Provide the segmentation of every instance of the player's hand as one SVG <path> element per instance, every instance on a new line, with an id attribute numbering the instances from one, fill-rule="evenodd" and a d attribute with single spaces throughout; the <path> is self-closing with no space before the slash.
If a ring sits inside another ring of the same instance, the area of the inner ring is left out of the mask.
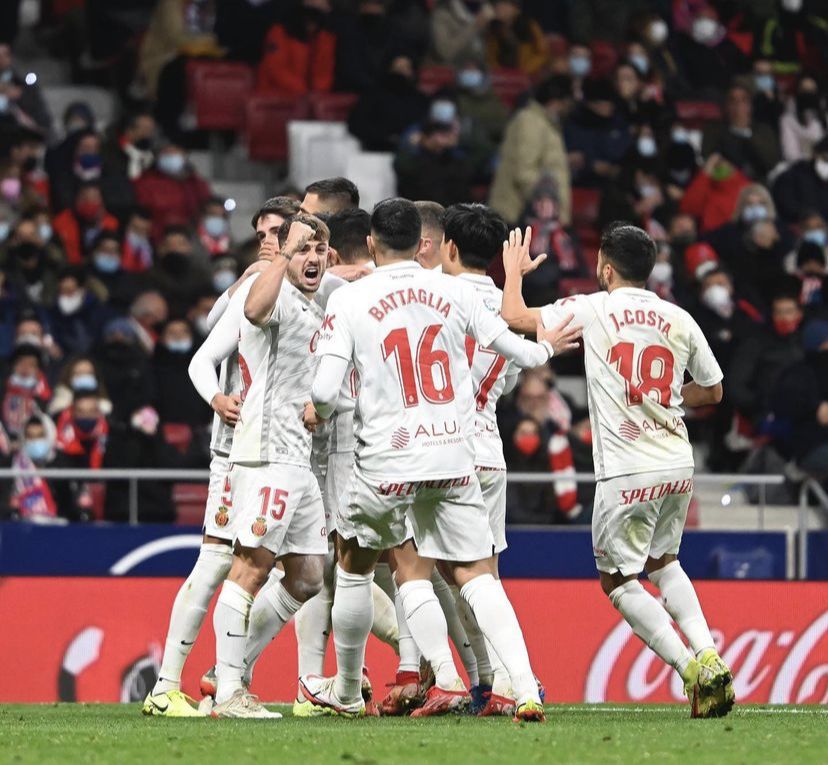
<path id="1" fill-rule="evenodd" d="M 291 224 L 285 244 L 281 249 L 282 254 L 289 258 L 294 254 L 300 252 L 313 237 L 315 233 L 313 228 L 306 224 L 295 219 Z"/>
<path id="2" fill-rule="evenodd" d="M 226 395 L 218 392 L 213 398 L 211 402 L 212 409 L 218 414 L 222 421 L 228 425 L 235 426 L 238 421 L 240 412 L 241 400 L 240 396 L 237 394 Z"/>
<path id="3" fill-rule="evenodd" d="M 583 327 L 576 325 L 571 325 L 575 314 L 569 314 L 560 324 L 552 329 L 547 329 L 543 327 L 542 323 L 538 322 L 537 329 L 537 336 L 538 340 L 545 340 L 553 346 L 555 356 L 575 350 L 579 347 L 579 341 L 582 336 Z"/>
<path id="4" fill-rule="evenodd" d="M 240 281 L 244 281 L 249 277 L 254 274 L 263 272 L 268 268 L 269 264 L 267 260 L 262 259 L 256 261 L 247 267 L 243 273 Z"/>
<path id="5" fill-rule="evenodd" d="M 817 411 L 817 422 L 822 426 L 828 426 L 828 402 L 823 401 L 819 405 Z"/>
<path id="6" fill-rule="evenodd" d="M 269 241 L 262 241 L 257 255 L 258 262 L 263 262 L 265 267 L 276 258 L 280 251 L 278 241 L 271 240 Z"/>
<path id="7" fill-rule="evenodd" d="M 327 272 L 339 277 L 349 282 L 353 282 L 370 274 L 371 270 L 366 264 L 341 264 L 334 266 L 327 267 Z"/>
<path id="8" fill-rule="evenodd" d="M 507 275 L 518 276 L 522 277 L 526 274 L 536 269 L 548 256 L 543 252 L 533 259 L 529 253 L 532 237 L 532 227 L 526 227 L 524 234 L 518 227 L 510 231 L 509 238 L 503 245 L 503 255 L 504 269 Z"/>
<path id="9" fill-rule="evenodd" d="M 325 420 L 318 415 L 312 402 L 306 402 L 303 417 L 303 423 L 305 428 L 311 433 L 315 433 L 320 426 L 324 424 Z"/>

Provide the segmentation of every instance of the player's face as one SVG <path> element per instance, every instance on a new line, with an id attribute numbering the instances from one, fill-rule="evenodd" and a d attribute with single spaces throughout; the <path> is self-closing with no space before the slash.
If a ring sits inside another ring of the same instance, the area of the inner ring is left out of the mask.
<path id="1" fill-rule="evenodd" d="M 598 262 L 596 272 L 597 281 L 600 289 L 605 291 L 608 290 L 609 284 L 605 274 L 608 265 L 600 252 L 599 253 Z"/>
<path id="2" fill-rule="evenodd" d="M 260 246 L 259 259 L 271 261 L 279 251 L 278 232 L 279 228 L 285 219 L 281 216 L 273 213 L 269 213 L 259 218 L 257 222 L 256 231 L 256 235 Z"/>
<path id="3" fill-rule="evenodd" d="M 327 265 L 328 253 L 328 243 L 312 238 L 304 247 L 291 258 L 287 273 L 289 281 L 300 291 L 307 296 L 314 294 L 319 287 Z"/>

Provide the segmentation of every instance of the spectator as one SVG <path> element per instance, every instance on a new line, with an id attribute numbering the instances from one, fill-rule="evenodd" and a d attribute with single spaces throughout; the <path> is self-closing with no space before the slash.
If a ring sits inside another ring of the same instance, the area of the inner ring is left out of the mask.
<path id="1" fill-rule="evenodd" d="M 197 217 L 211 196 L 209 185 L 189 164 L 184 150 L 174 143 L 168 143 L 159 150 L 155 164 L 134 182 L 136 202 L 152 214 L 152 238 L 157 242 L 167 227 L 173 225 L 190 225 Z"/>
<path id="2" fill-rule="evenodd" d="M 159 328 L 167 321 L 169 311 L 167 302 L 160 292 L 151 290 L 139 294 L 133 302 L 130 308 L 130 317 L 127 323 L 135 337 L 136 345 L 148 356 L 153 353 Z M 119 330 L 124 328 L 119 326 Z"/>
<path id="3" fill-rule="evenodd" d="M 211 291 L 200 296 L 187 313 L 187 318 L 193 327 L 196 337 L 196 344 L 200 345 L 210 332 L 210 326 L 208 322 L 208 317 L 217 300 L 217 295 Z M 337 264 L 329 259 L 329 265 Z"/>
<path id="4" fill-rule="evenodd" d="M 107 323 L 103 330 L 102 344 L 96 352 L 96 358 L 99 378 L 108 392 L 112 405 L 111 422 L 127 423 L 135 410 L 152 403 L 155 399 L 154 380 L 150 370 L 148 355 L 139 345 L 138 336 L 133 324 L 125 319 L 117 319 Z"/>
<path id="5" fill-rule="evenodd" d="M 53 210 L 59 212 L 71 207 L 82 184 L 99 181 L 102 172 L 101 140 L 99 135 L 92 130 L 81 130 L 67 136 L 64 148 L 57 148 L 46 168 L 49 174 Z"/>
<path id="6" fill-rule="evenodd" d="M 42 166 L 42 161 L 45 150 L 43 137 L 38 132 L 28 129 L 20 129 L 12 138 L 8 151 L 8 171 L 10 177 L 19 179 L 20 186 L 18 207 L 27 211 L 36 206 L 44 208 L 48 205 L 50 197 L 50 188 L 49 179 Z"/>
<path id="7" fill-rule="evenodd" d="M 429 58 L 435 65 L 459 66 L 463 61 L 472 60 L 482 61 L 486 51 L 484 36 L 487 28 L 494 17 L 494 10 L 488 0 L 442 0 L 436 6 L 431 16 L 431 49 Z"/>
<path id="8" fill-rule="evenodd" d="M 796 274 L 801 281 L 800 302 L 808 316 L 821 313 L 825 306 L 828 296 L 826 289 L 826 258 L 824 246 L 811 241 L 803 240 L 795 253 L 796 259 Z"/>
<path id="9" fill-rule="evenodd" d="M 421 216 L 422 223 L 421 242 L 420 249 L 416 256 L 417 260 L 423 268 L 434 269 L 441 266 L 440 244 L 443 238 L 444 232 L 443 218 L 446 211 L 442 204 L 432 201 L 416 201 L 415 204 Z"/>
<path id="10" fill-rule="evenodd" d="M 384 0 L 358 0 L 355 14 L 343 15 L 337 28 L 335 79 L 337 91 L 361 93 L 374 87 L 382 73 L 387 51 L 397 45 L 391 20 L 387 17 L 388 3 Z"/>
<path id="11" fill-rule="evenodd" d="M 135 275 L 124 270 L 122 266 L 122 246 L 120 237 L 114 232 L 104 230 L 96 239 L 92 246 L 89 261 L 89 277 L 87 285 L 101 303 L 105 305 L 115 313 L 125 314 L 138 291 L 138 279 Z"/>
<path id="12" fill-rule="evenodd" d="M 672 202 L 679 204 L 685 193 L 698 168 L 698 160 L 695 149 L 691 143 L 689 133 L 684 126 L 675 122 L 670 131 L 670 139 L 663 154 L 663 160 L 662 181 L 668 196 Z"/>
<path id="13" fill-rule="evenodd" d="M 446 206 L 464 201 L 470 197 L 473 168 L 471 161 L 459 145 L 459 128 L 454 124 L 430 120 L 423 125 L 413 146 L 404 146 L 397 154 L 394 162 L 399 195 L 411 199 L 428 198 Z"/>
<path id="14" fill-rule="evenodd" d="M 705 155 L 709 155 L 712 151 L 728 148 L 728 152 L 737 168 L 747 176 L 756 179 L 763 179 L 780 160 L 779 145 L 774 129 L 765 124 L 757 123 L 753 120 L 752 109 L 752 97 L 748 88 L 740 84 L 733 84 L 728 89 L 725 100 L 723 121 L 709 124 L 703 132 L 702 150 Z"/>
<path id="15" fill-rule="evenodd" d="M 769 60 L 776 71 L 796 73 L 801 68 L 803 59 L 808 57 L 808 48 L 812 46 L 824 48 L 826 41 L 824 6 L 818 3 L 806 5 L 803 0 L 781 0 L 776 4 L 775 13 L 766 18 L 762 27 L 757 30 L 754 37 L 754 52 Z"/>
<path id="16" fill-rule="evenodd" d="M 225 200 L 218 197 L 211 197 L 204 206 L 196 227 L 196 256 L 202 260 L 208 262 L 212 259 L 228 255 L 231 244 L 229 215 L 225 207 Z"/>
<path id="17" fill-rule="evenodd" d="M 541 425 L 532 417 L 523 417 L 518 420 L 513 429 L 504 431 L 504 454 L 509 470 L 515 472 L 548 473 L 550 469 L 548 455 L 544 445 L 544 435 Z M 507 519 L 509 523 L 522 524 L 549 524 L 554 523 L 556 505 L 554 487 L 552 483 L 534 484 L 519 484 L 511 482 L 507 486 Z"/>
<path id="18" fill-rule="evenodd" d="M 69 407 L 77 394 L 97 391 L 100 409 L 103 414 L 108 415 L 112 412 L 112 402 L 108 399 L 105 385 L 97 368 L 95 359 L 88 355 L 79 355 L 70 359 L 64 364 L 55 387 L 53 396 L 48 406 L 48 414 L 53 417 L 58 415 Z"/>
<path id="19" fill-rule="evenodd" d="M 50 134 L 52 127 L 52 119 L 47 105 L 36 81 L 30 82 L 15 70 L 11 46 L 6 42 L 0 42 L 0 113 L 9 115 L 21 126 L 39 129 L 46 137 Z"/>
<path id="20" fill-rule="evenodd" d="M 50 316 L 55 340 L 65 354 L 83 354 L 89 352 L 96 343 L 99 336 L 99 332 L 107 316 L 108 311 L 91 291 L 86 288 L 86 279 L 83 270 L 78 267 L 69 267 L 58 276 L 58 294 L 55 306 L 51 309 Z"/>
<path id="21" fill-rule="evenodd" d="M 329 92 L 333 89 L 337 40 L 329 24 L 331 6 L 329 0 L 294 0 L 285 14 L 283 22 L 271 27 L 265 41 L 265 50 L 258 68 L 257 87 L 259 91 L 301 96 L 311 92 Z"/>
<path id="22" fill-rule="evenodd" d="M 753 117 L 755 122 L 767 125 L 777 134 L 779 130 L 779 122 L 784 110 L 784 105 L 782 101 L 773 68 L 772 62 L 767 59 L 761 58 L 753 60 Z"/>
<path id="23" fill-rule="evenodd" d="M 575 43 L 570 46 L 566 64 L 567 72 L 572 79 L 572 91 L 577 102 L 583 99 L 583 85 L 585 80 L 591 74 L 592 68 L 592 52 L 588 45 Z"/>
<path id="24" fill-rule="evenodd" d="M 685 95 L 688 90 L 688 85 L 684 78 L 680 65 L 670 46 L 670 29 L 665 19 L 656 14 L 648 13 L 640 16 L 633 33 L 646 50 L 650 63 L 654 81 L 661 90 L 677 98 Z"/>
<path id="25" fill-rule="evenodd" d="M 211 418 L 211 412 L 195 390 L 189 380 L 188 367 L 193 354 L 193 331 L 188 322 L 180 319 L 172 319 L 161 331 L 159 341 L 156 345 L 152 362 L 152 369 L 155 380 L 156 408 L 162 423 L 175 423 L 188 425 L 192 428 L 207 425 Z"/>
<path id="26" fill-rule="evenodd" d="M 376 86 L 362 94 L 349 117 L 348 126 L 351 133 L 360 140 L 367 151 L 396 151 L 400 138 L 405 130 L 422 119 L 428 108 L 428 99 L 417 89 L 417 74 L 414 62 L 410 56 L 405 54 L 391 55 L 384 69 L 385 73 Z"/>
<path id="27" fill-rule="evenodd" d="M 659 179 L 659 168 L 654 149 L 652 154 L 642 155 L 640 149 L 636 147 L 625 160 L 620 173 L 615 182 L 604 189 L 599 210 L 598 222 L 602 228 L 617 220 L 627 220 L 653 233 L 650 229 L 656 219 L 667 220 L 669 211 L 668 199 Z M 654 144 L 655 140 L 649 132 L 646 136 Z"/>
<path id="28" fill-rule="evenodd" d="M 54 521 L 57 517 L 57 506 L 48 482 L 36 474 L 23 474 L 36 468 L 47 467 L 54 458 L 54 443 L 55 427 L 48 417 L 41 415 L 30 418 L 25 425 L 22 444 L 13 456 L 12 467 L 21 473 L 14 478 L 14 484 L 10 500 L 11 507 L 21 520 L 41 523 Z"/>
<path id="29" fill-rule="evenodd" d="M 487 61 L 490 68 L 502 68 L 520 71 L 529 76 L 534 76 L 543 70 L 548 61 L 548 50 L 543 32 L 537 23 L 521 10 L 522 0 L 494 0 L 494 17 L 488 27 L 486 39 Z"/>
<path id="30" fill-rule="evenodd" d="M 7 274 L 10 285 L 22 301 L 29 302 L 42 306 L 50 304 L 56 296 L 56 272 L 63 262 L 62 252 L 55 246 L 46 244 L 33 218 L 25 216 L 20 218 L 3 250 L 2 265 Z"/>
<path id="31" fill-rule="evenodd" d="M 500 151 L 500 156 L 491 191 L 490 204 L 509 224 L 518 222 L 540 179 L 546 174 L 555 180 L 560 200 L 559 222 L 566 227 L 571 220 L 570 174 L 562 132 L 562 122 L 572 103 L 571 79 L 557 74 L 536 86 L 532 99 L 509 121 Z"/>
<path id="32" fill-rule="evenodd" d="M 63 130 L 64 138 L 56 145 L 47 150 L 44 161 L 44 167 L 53 187 L 63 179 L 71 179 L 71 173 L 75 159 L 77 144 L 81 135 L 95 134 L 96 120 L 91 108 L 86 102 L 77 101 L 69 103 L 63 112 Z M 71 204 L 71 193 L 66 203 Z"/>
<path id="33" fill-rule="evenodd" d="M 51 389 L 43 370 L 43 357 L 41 348 L 31 345 L 19 345 L 12 354 L 10 361 L 10 371 L 6 380 L 2 403 L 2 424 L 6 434 L 13 439 L 18 438 L 22 433 L 26 423 L 32 416 L 44 410 L 51 396 Z"/>
<path id="34" fill-rule="evenodd" d="M 777 176 L 772 188 L 773 196 L 781 218 L 785 221 L 791 223 L 795 222 L 803 210 L 817 210 L 824 218 L 828 219 L 828 135 L 813 146 L 813 158 L 798 160 Z"/>
<path id="35" fill-rule="evenodd" d="M 813 155 L 814 146 L 819 143 L 826 134 L 826 112 L 825 101 L 814 78 L 805 76 L 798 80 L 794 95 L 787 102 L 785 112 L 781 117 L 779 124 L 782 154 L 785 161 L 790 163 L 810 159 Z"/>
<path id="36" fill-rule="evenodd" d="M 569 36 L 571 40 L 582 41 L 597 39 L 620 44 L 630 26 L 630 20 L 650 10 L 653 3 L 646 0 L 626 0 L 622 4 L 614 0 L 580 0 L 569 4 Z"/>
<path id="37" fill-rule="evenodd" d="M 124 233 L 122 255 L 122 267 L 124 271 L 132 273 L 141 273 L 150 269 L 153 264 L 153 249 L 150 237 L 152 226 L 152 217 L 150 211 L 145 208 L 137 207 L 129 213 Z"/>
<path id="38" fill-rule="evenodd" d="M 156 290 L 163 295 L 174 315 L 183 315 L 196 296 L 210 288 L 210 279 L 207 271 L 195 260 L 193 243 L 188 230 L 180 226 L 168 226 L 158 246 L 156 264 L 141 278 L 147 289 Z"/>
<path id="39" fill-rule="evenodd" d="M 66 255 L 66 262 L 74 266 L 82 263 L 84 257 L 102 231 L 118 231 L 118 220 L 105 209 L 99 183 L 92 181 L 87 181 L 79 185 L 72 207 L 64 210 L 53 219 L 54 232 L 60 240 Z"/>
<path id="40" fill-rule="evenodd" d="M 211 263 L 212 275 L 212 287 L 216 295 L 220 295 L 235 283 L 238 277 L 238 264 L 232 257 L 218 257 Z"/>
<path id="41" fill-rule="evenodd" d="M 696 172 L 695 176 L 689 185 L 679 207 L 682 212 L 693 216 L 697 220 L 700 231 L 705 232 L 723 225 L 732 217 L 740 190 L 751 182 L 742 174 L 731 160 L 729 150 L 725 149 L 723 153 L 713 152 L 707 158 L 703 167 Z"/>
<path id="42" fill-rule="evenodd" d="M 584 101 L 576 107 L 564 125 L 564 134 L 572 177 L 572 184 L 578 186 L 602 186 L 617 175 L 621 160 L 632 143 L 627 124 L 616 109 L 616 95 L 611 83 L 606 80 L 589 79 L 584 82 Z"/>

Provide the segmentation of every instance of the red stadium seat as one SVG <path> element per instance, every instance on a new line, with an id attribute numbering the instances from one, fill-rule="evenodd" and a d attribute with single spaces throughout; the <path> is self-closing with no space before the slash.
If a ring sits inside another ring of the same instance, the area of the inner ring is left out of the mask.
<path id="1" fill-rule="evenodd" d="M 721 119 L 722 114 L 720 106 L 716 102 L 700 101 L 677 101 L 676 106 L 677 118 L 684 124 L 690 127 L 700 127 L 706 122 L 715 121 Z"/>
<path id="2" fill-rule="evenodd" d="M 525 73 L 515 70 L 500 69 L 491 71 L 491 82 L 493 91 L 509 108 L 513 107 L 517 98 L 528 90 L 531 84 L 530 78 Z"/>
<path id="3" fill-rule="evenodd" d="M 599 289 L 597 281 L 592 278 L 569 278 L 560 280 L 559 287 L 559 292 L 562 298 L 578 294 L 590 294 L 595 292 Z"/>
<path id="4" fill-rule="evenodd" d="M 567 56 L 569 44 L 565 37 L 556 33 L 550 33 L 546 35 L 546 42 L 550 57 L 553 59 L 563 58 Z"/>
<path id="5" fill-rule="evenodd" d="M 587 248 L 597 248 L 600 243 L 600 232 L 597 227 L 593 226 L 582 227 L 577 228 L 575 232 L 578 240 L 582 247 Z"/>
<path id="6" fill-rule="evenodd" d="M 444 87 L 454 83 L 456 74 L 452 67 L 444 66 L 425 66 L 420 70 L 419 79 L 419 89 L 423 92 L 430 95 Z"/>
<path id="7" fill-rule="evenodd" d="M 172 490 L 173 500 L 176 510 L 176 523 L 180 525 L 201 525 L 204 517 L 204 509 L 207 498 L 208 486 L 204 484 L 181 483 L 173 485 Z"/>
<path id="8" fill-rule="evenodd" d="M 601 197 L 601 193 L 599 189 L 572 187 L 572 224 L 577 229 L 594 227 L 598 217 L 599 208 Z"/>
<path id="9" fill-rule="evenodd" d="M 590 45 L 592 56 L 592 61 L 591 76 L 599 78 L 608 77 L 618 62 L 618 52 L 613 44 L 609 42 L 601 40 L 594 40 Z"/>
<path id="10" fill-rule="evenodd" d="M 287 157 L 287 122 L 294 120 L 308 119 L 310 112 L 307 99 L 290 96 L 268 95 L 256 95 L 247 100 L 245 137 L 250 159 L 269 162 L 284 161 Z"/>
<path id="11" fill-rule="evenodd" d="M 254 75 L 251 67 L 241 62 L 194 60 L 187 62 L 188 104 L 195 116 L 197 127 L 204 130 L 227 130 L 238 131 L 244 126 L 245 104 L 253 90 L 254 82 Z"/>
<path id="12" fill-rule="evenodd" d="M 181 423 L 164 423 L 162 426 L 162 434 L 165 442 L 169 445 L 184 453 L 188 450 L 193 438 L 193 434 L 192 429 L 189 425 Z"/>
<path id="13" fill-rule="evenodd" d="M 358 99 L 358 95 L 351 93 L 312 93 L 309 98 L 313 118 L 320 121 L 345 122 Z"/>

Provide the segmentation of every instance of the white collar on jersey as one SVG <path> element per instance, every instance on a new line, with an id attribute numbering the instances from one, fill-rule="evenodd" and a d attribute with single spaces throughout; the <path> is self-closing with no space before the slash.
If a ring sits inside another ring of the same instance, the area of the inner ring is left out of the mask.
<path id="1" fill-rule="evenodd" d="M 487 275 L 483 274 L 476 274 L 464 272 L 458 275 L 459 278 L 475 283 L 481 284 L 492 285 L 494 284 L 493 279 Z"/>
<path id="2" fill-rule="evenodd" d="M 619 292 L 650 295 L 655 297 L 655 293 L 645 288 L 627 287 L 619 287 L 612 290 L 611 294 Z"/>
<path id="3" fill-rule="evenodd" d="M 399 270 L 413 268 L 420 269 L 422 268 L 419 263 L 413 260 L 406 260 L 375 267 L 376 271 Z"/>

